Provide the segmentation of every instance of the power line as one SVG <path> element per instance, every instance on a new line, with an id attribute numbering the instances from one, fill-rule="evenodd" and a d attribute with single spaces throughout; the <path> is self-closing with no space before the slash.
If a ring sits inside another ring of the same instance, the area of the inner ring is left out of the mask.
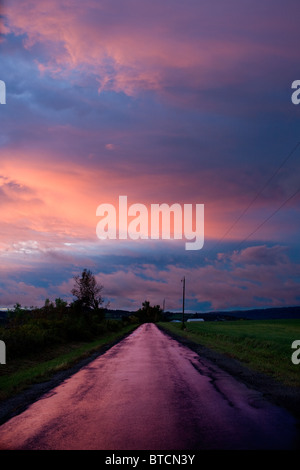
<path id="1" fill-rule="evenodd" d="M 238 250 L 242 244 L 246 241 L 255 233 L 268 221 L 285 205 L 300 192 L 300 188 L 299 188 L 290 196 L 270 215 L 261 223 L 240 243 L 236 249 Z"/>
<path id="2" fill-rule="evenodd" d="M 275 171 L 269 178 L 263 186 L 257 193 L 247 206 L 233 223 L 227 230 L 224 234 L 209 251 L 208 253 L 209 253 L 219 245 L 230 232 L 239 221 L 246 213 L 258 198 L 263 192 L 273 179 L 294 153 L 300 144 L 300 140 L 284 159 L 282 162 Z M 247 240 L 245 238 L 242 243 Z M 293 198 L 294 196 L 298 191 L 292 196 Z M 258 230 L 258 227 L 254 232 Z M 286 201 L 283 205 L 287 202 L 289 201 Z M 269 220 L 268 218 L 266 221 Z M 251 236 L 252 234 L 248 235 Z"/>

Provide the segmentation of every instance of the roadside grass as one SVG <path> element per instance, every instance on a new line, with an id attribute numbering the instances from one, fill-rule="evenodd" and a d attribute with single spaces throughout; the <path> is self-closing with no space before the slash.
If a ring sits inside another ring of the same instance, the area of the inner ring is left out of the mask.
<path id="1" fill-rule="evenodd" d="M 56 345 L 44 349 L 38 354 L 32 354 L 27 357 L 13 359 L 7 361 L 7 364 L 0 366 L 0 402 L 19 393 L 30 386 L 34 384 L 49 380 L 54 374 L 62 370 L 66 370 L 82 360 L 90 356 L 101 348 L 123 337 L 135 329 L 138 325 L 132 324 L 127 326 L 116 332 L 109 332 L 89 342 L 79 341 Z"/>
<path id="2" fill-rule="evenodd" d="M 300 365 L 292 364 L 291 357 L 294 351 L 291 347 L 292 342 L 296 339 L 300 339 L 300 320 L 288 320 L 244 320 L 217 322 L 185 322 L 185 329 L 182 330 L 182 323 L 160 323 L 161 327 L 185 338 L 236 359 L 243 363 L 250 369 L 272 377 L 285 385 L 296 387 L 300 387 Z"/>

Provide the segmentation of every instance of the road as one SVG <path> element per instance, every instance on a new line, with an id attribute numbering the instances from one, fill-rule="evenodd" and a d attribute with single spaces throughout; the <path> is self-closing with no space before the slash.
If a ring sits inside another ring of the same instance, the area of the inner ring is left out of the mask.
<path id="1" fill-rule="evenodd" d="M 297 435 L 294 418 L 285 411 L 267 402 L 260 393 L 250 389 L 211 363 L 163 333 L 153 324 L 143 324 L 130 335 L 38 400 L 22 413 L 0 426 L 0 448 L 5 449 L 112 450 L 174 450 L 229 449 L 289 449 L 296 445 Z"/>

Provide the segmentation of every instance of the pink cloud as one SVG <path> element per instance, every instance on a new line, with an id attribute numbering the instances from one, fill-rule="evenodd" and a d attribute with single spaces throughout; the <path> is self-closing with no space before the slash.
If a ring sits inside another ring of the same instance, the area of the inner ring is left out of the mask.
<path id="1" fill-rule="evenodd" d="M 283 264 L 288 262 L 288 257 L 286 252 L 286 248 L 282 246 L 276 246 L 268 247 L 265 245 L 260 246 L 256 246 L 250 247 L 244 249 L 239 252 L 235 252 L 231 255 L 231 259 L 234 264 L 240 264 L 247 265 L 251 264 L 258 265 L 275 265 L 281 263 Z"/>
<path id="2" fill-rule="evenodd" d="M 225 12 L 220 23 L 220 4 L 217 17 L 212 6 L 192 4 L 188 7 L 178 3 L 171 8 L 160 3 L 131 1 L 114 3 L 89 1 L 84 3 L 80 2 L 42 0 L 37 3 L 33 1 L 20 2 L 11 0 L 6 6 L 7 30 L 16 34 L 27 34 L 23 44 L 29 49 L 36 45 L 42 45 L 47 52 L 47 58 L 42 62 L 36 60 L 41 73 L 49 73 L 55 76 L 67 74 L 74 69 L 96 74 L 99 91 L 108 90 L 134 95 L 141 90 L 163 90 L 168 94 L 168 90 L 182 86 L 197 90 L 226 83 L 233 85 L 246 78 L 249 73 L 253 76 L 258 73 L 257 63 L 264 67 L 265 57 L 286 56 L 287 48 L 267 40 L 263 41 L 254 40 L 249 34 L 248 22 L 259 37 L 263 37 L 266 30 L 274 34 L 287 27 L 279 12 L 273 8 L 269 20 L 264 16 L 264 21 L 257 21 L 256 9 L 241 9 L 238 2 L 233 2 L 235 13 L 245 28 L 244 34 L 239 30 L 237 21 Z M 240 36 L 237 42 L 232 31 L 237 31 Z M 246 71 L 244 63 L 248 64 Z"/>
<path id="3" fill-rule="evenodd" d="M 29 154 L 21 150 L 5 150 L 0 165 L 0 189 L 2 226 L 0 241 L 3 250 L 13 250 L 13 246 L 33 240 L 38 243 L 41 249 L 53 250 L 64 243 L 83 240 L 100 245 L 96 235 L 97 216 L 95 211 L 99 204 L 106 203 L 114 204 L 117 209 L 119 195 L 128 195 L 128 206 L 135 203 L 141 203 L 150 209 L 150 204 L 159 203 L 204 204 L 205 208 L 204 218 L 205 246 L 208 240 L 220 238 L 234 219 L 240 214 L 248 201 L 246 191 L 241 192 L 237 182 L 230 188 L 226 188 L 226 199 L 224 199 L 224 181 L 226 171 L 216 173 L 213 169 L 201 171 L 201 181 L 198 174 L 182 176 L 182 172 L 175 172 L 168 175 L 162 174 L 149 175 L 140 165 L 137 171 L 121 162 L 114 168 L 109 168 L 104 165 L 100 168 L 92 162 L 84 166 L 80 163 L 70 165 L 68 157 L 61 158 L 50 151 L 47 152 L 47 159 L 41 159 L 39 151 L 33 151 Z M 260 222 L 261 216 L 259 211 L 244 219 L 226 239 L 239 240 Z M 280 238 L 281 232 L 279 222 L 270 221 L 258 235 L 263 239 L 276 241 L 276 237 Z M 253 250 L 243 253 L 242 263 L 247 257 L 255 260 Z M 295 231 L 296 227 L 291 226 L 285 228 L 285 233 Z M 262 249 L 260 253 L 256 252 L 256 256 L 263 256 Z M 274 226 L 277 222 L 278 230 L 274 230 Z M 155 180 L 155 191 L 152 190 Z M 263 200 L 260 205 L 267 204 Z"/>
<path id="4" fill-rule="evenodd" d="M 20 303 L 24 307 L 39 306 L 44 303 L 45 300 L 48 296 L 47 289 L 22 282 L 18 282 L 13 280 L 6 280 L 1 284 L 5 286 L 0 288 L 0 299 L 1 305 L 13 307 L 16 303 Z"/>
<path id="5" fill-rule="evenodd" d="M 218 261 L 213 264 L 188 269 L 170 265 L 162 269 L 153 264 L 138 266 L 132 265 L 130 269 L 122 270 L 107 274 L 97 273 L 97 280 L 104 285 L 104 292 L 106 297 L 112 299 L 111 308 L 139 308 L 142 302 L 147 299 L 153 304 L 162 304 L 165 298 L 167 309 L 180 310 L 182 305 L 182 288 L 181 279 L 186 276 L 186 298 L 190 301 L 211 303 L 211 310 L 219 310 L 231 308 L 251 308 L 268 306 L 281 306 L 297 304 L 299 286 L 295 280 L 300 270 L 300 266 L 290 261 L 284 254 L 284 250 L 279 247 L 268 247 L 260 246 L 246 249 L 240 252 L 240 259 L 235 252 L 232 257 L 232 264 L 228 265 L 227 260 Z M 266 256 L 262 257 L 258 253 L 262 250 L 266 252 Z M 241 260 L 246 263 L 241 266 Z M 258 261 L 260 266 L 255 265 Z"/>
<path id="6" fill-rule="evenodd" d="M 222 236 L 265 182 L 267 171 L 273 172 L 274 155 L 264 155 L 265 148 L 259 131 L 254 155 L 245 148 L 251 140 L 245 129 L 245 121 L 232 121 L 232 112 L 242 108 L 248 119 L 255 107 L 257 117 L 259 107 L 264 108 L 263 93 L 283 78 L 284 64 L 298 60 L 296 47 L 298 30 L 297 15 L 287 14 L 279 3 L 268 0 L 264 4 L 254 1 L 248 9 L 238 0 L 219 1 L 216 15 L 214 2 L 191 2 L 188 6 L 176 0 L 142 2 L 138 0 L 89 1 L 59 0 L 22 1 L 12 0 L 5 4 L 5 24 L 3 31 L 9 47 L 19 47 L 19 41 L 11 35 L 21 35 L 25 50 L 21 52 L 25 76 L 34 62 L 42 75 L 30 88 L 35 103 L 27 101 L 24 85 L 13 85 L 23 95 L 12 96 L 18 115 L 9 116 L 8 134 L 1 151 L 0 176 L 1 225 L 0 244 L 1 269 L 7 272 L 37 269 L 41 263 L 60 267 L 81 265 L 75 254 L 113 254 L 115 249 L 141 261 L 144 247 L 136 244 L 136 255 L 127 246 L 102 244 L 96 237 L 96 207 L 102 203 L 118 204 L 118 195 L 127 195 L 131 203 L 205 203 L 205 243 Z M 294 212 L 271 219 L 256 236 L 267 244 L 271 240 L 276 245 L 252 247 L 219 257 L 216 263 L 190 269 L 188 285 L 190 298 L 211 303 L 214 308 L 224 308 L 229 305 L 245 306 L 260 305 L 264 297 L 275 303 L 296 301 L 296 279 L 298 266 L 289 261 L 287 253 L 279 244 L 285 238 L 298 236 L 297 218 L 299 201 L 295 198 L 284 208 Z M 139 306 L 145 294 L 154 303 L 161 303 L 167 292 L 172 309 L 181 304 L 180 281 L 186 270 L 170 265 L 164 270 L 153 264 L 144 264 L 139 268 L 128 260 L 129 267 L 103 275 L 109 295 L 116 301 Z M 282 172 L 277 182 L 273 182 L 225 240 L 241 241 L 284 200 L 297 183 L 297 166 L 294 162 L 295 171 Z M 95 89 L 125 93 L 135 99 L 105 100 L 106 93 L 94 104 Z M 141 100 L 135 100 L 136 95 L 150 91 L 171 101 L 171 107 L 165 109 L 150 93 L 144 93 Z M 31 290 L 29 281 L 19 295 L 37 297 L 44 292 Z M 54 102 L 55 89 L 50 89 L 55 82 L 62 87 L 59 97 L 64 103 Z M 81 96 L 71 85 L 94 86 Z M 179 105 L 197 107 L 200 113 L 188 114 Z M 262 130 L 278 124 L 274 117 Z M 68 78 L 69 86 L 59 80 L 53 82 L 52 78 Z M 251 102 L 259 81 L 259 97 Z M 226 94 L 226 109 L 218 107 Z M 273 97 L 268 96 L 268 110 L 272 109 Z M 86 265 L 94 266 L 92 259 L 86 259 Z M 63 292 L 67 284 L 55 286 Z M 17 293 L 16 287 L 11 285 L 12 292 Z"/>
<path id="7" fill-rule="evenodd" d="M 103 294 L 105 302 L 110 301 L 110 307 L 133 310 L 138 309 L 144 300 L 148 300 L 153 304 L 166 304 L 166 309 L 180 311 L 182 307 L 182 277 L 186 276 L 186 302 L 191 305 L 196 303 L 210 305 L 209 310 L 223 310 L 237 308 L 253 308 L 257 307 L 297 305 L 299 297 L 299 286 L 298 281 L 300 265 L 287 257 L 284 248 L 277 246 L 270 247 L 258 246 L 233 253 L 231 257 L 221 257 L 211 264 L 196 265 L 188 268 L 177 265 L 161 265 L 149 262 L 142 264 L 140 257 L 135 259 L 133 251 L 127 253 L 121 250 L 126 259 L 131 256 L 131 261 L 124 264 L 120 255 L 120 266 L 117 270 L 109 264 L 109 253 L 105 250 L 106 257 L 102 258 L 106 271 L 101 271 L 98 264 L 88 257 L 88 250 L 84 259 L 71 259 L 64 253 L 59 250 L 54 255 L 49 252 L 42 260 L 44 272 L 47 265 L 60 271 L 65 269 L 66 264 L 72 267 L 72 276 L 61 282 L 53 280 L 48 288 L 32 286 L 30 282 L 12 280 L 12 276 L 26 276 L 26 272 L 31 273 L 33 268 L 38 272 L 41 268 L 41 260 L 36 259 L 36 265 L 32 255 L 22 264 L 20 253 L 15 257 L 15 264 L 11 264 L 1 276 L 1 288 L 0 293 L 1 305 L 20 303 L 24 305 L 41 305 L 47 297 L 54 299 L 60 295 L 71 302 L 72 298 L 70 293 L 74 283 L 73 276 L 80 273 L 82 263 L 93 271 L 98 282 L 104 286 Z M 19 250 L 37 250 L 35 244 L 19 245 Z"/>

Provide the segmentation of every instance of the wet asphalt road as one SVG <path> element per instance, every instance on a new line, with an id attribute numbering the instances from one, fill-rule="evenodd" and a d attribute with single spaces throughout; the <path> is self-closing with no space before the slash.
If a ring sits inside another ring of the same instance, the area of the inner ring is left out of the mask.
<path id="1" fill-rule="evenodd" d="M 153 324 L 144 324 L 126 338 L 30 406 L 26 411 L 11 419 L 0 427 L 0 449 L 39 449 L 86 450 L 90 449 L 107 450 L 190 450 L 213 449 L 288 449 L 296 446 L 297 435 L 295 419 L 285 411 L 268 403 L 260 393 L 248 388 L 208 361 L 164 334 Z"/>

